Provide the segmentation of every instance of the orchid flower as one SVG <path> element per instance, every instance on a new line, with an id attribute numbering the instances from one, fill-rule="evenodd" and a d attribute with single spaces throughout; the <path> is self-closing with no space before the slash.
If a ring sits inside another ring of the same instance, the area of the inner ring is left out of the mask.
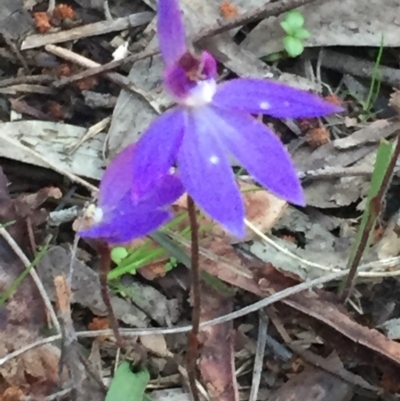
<path id="1" fill-rule="evenodd" d="M 128 168 L 134 159 L 135 145 L 129 145 L 115 157 L 106 170 L 100 183 L 98 204 L 97 208 L 91 209 L 91 216 L 94 222 L 90 228 L 79 230 L 79 236 L 89 238 L 101 238 L 110 244 L 120 244 L 128 242 L 134 239 L 148 234 L 156 229 L 168 220 L 172 215 L 165 209 L 183 194 L 184 190 L 178 177 L 168 172 L 156 180 L 153 189 L 143 194 L 137 190 L 132 169 Z"/>
<path id="2" fill-rule="evenodd" d="M 244 204 L 232 170 L 228 155 L 233 156 L 260 184 L 279 197 L 298 205 L 304 205 L 303 192 L 293 164 L 285 148 L 276 135 L 263 124 L 255 119 L 250 114 L 266 114 L 278 118 L 316 117 L 338 112 L 341 108 L 313 95 L 270 80 L 243 78 L 235 79 L 216 85 L 217 65 L 215 60 L 206 50 L 197 55 L 188 50 L 182 16 L 177 0 L 158 0 L 158 39 L 165 66 L 163 78 L 165 88 L 177 103 L 177 107 L 159 116 L 137 142 L 136 155 L 133 164 L 134 177 L 140 177 L 138 184 L 143 191 L 153 188 L 158 177 L 166 173 L 170 167 L 176 164 L 183 184 L 187 192 L 204 211 L 234 235 L 240 237 L 244 236 Z"/>

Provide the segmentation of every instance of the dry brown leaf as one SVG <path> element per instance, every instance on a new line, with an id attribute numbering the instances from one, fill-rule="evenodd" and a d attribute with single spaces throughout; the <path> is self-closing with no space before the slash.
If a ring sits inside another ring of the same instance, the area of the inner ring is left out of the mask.
<path id="1" fill-rule="evenodd" d="M 151 335 L 141 336 L 140 339 L 141 344 L 148 350 L 153 353 L 159 356 L 164 357 L 162 356 L 167 356 L 169 353 L 166 341 L 164 335 L 158 334 L 153 334 L 155 335 Z"/>
<path id="2" fill-rule="evenodd" d="M 353 395 L 352 386 L 330 373 L 312 368 L 308 368 L 303 372 L 291 378 L 270 397 L 269 396 L 269 401 L 301 401 L 305 400 L 310 401 L 349 401 Z"/>
<path id="3" fill-rule="evenodd" d="M 232 401 L 239 400 L 239 397 L 235 373 L 233 339 L 234 339 L 232 320 L 221 324 L 206 327 L 201 330 L 199 334 L 199 339 L 202 344 L 199 364 L 202 380 L 206 385 L 211 401 Z M 205 285 L 202 289 L 201 320 L 204 321 L 219 317 L 231 312 L 233 307 L 232 300 Z"/>

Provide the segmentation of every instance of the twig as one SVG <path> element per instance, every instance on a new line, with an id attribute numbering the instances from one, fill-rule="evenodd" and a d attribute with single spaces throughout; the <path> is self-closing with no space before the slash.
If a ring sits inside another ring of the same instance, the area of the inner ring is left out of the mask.
<path id="1" fill-rule="evenodd" d="M 102 297 L 106 307 L 109 321 L 115 338 L 118 346 L 123 348 L 124 342 L 119 332 L 119 326 L 113 310 L 109 294 L 107 277 L 110 270 L 111 264 L 111 252 L 109 247 L 106 243 L 102 243 L 99 247 L 100 262 L 99 275 Z"/>
<path id="2" fill-rule="evenodd" d="M 256 351 L 253 369 L 253 373 L 251 383 L 252 383 L 249 401 L 255 401 L 258 399 L 258 395 L 261 378 L 261 375 L 263 371 L 263 362 L 264 356 L 267 337 L 267 333 L 268 323 L 266 317 L 259 314 L 259 322 L 257 342 Z"/>
<path id="3" fill-rule="evenodd" d="M 200 399 L 196 385 L 198 348 L 198 336 L 199 332 L 201 309 L 200 275 L 199 266 L 199 244 L 198 233 L 199 229 L 197 220 L 195 203 L 189 195 L 187 198 L 188 211 L 191 231 L 191 280 L 192 284 L 191 288 L 193 304 L 192 315 L 192 329 L 188 336 L 187 345 L 187 352 L 188 378 L 194 401 L 200 401 Z"/>
<path id="4" fill-rule="evenodd" d="M 252 223 L 245 219 L 245 224 L 258 236 L 267 243 L 269 244 L 279 251 L 291 258 L 299 262 L 303 265 L 322 270 L 328 272 L 336 272 L 343 271 L 343 269 L 339 268 L 330 267 L 311 261 L 305 259 L 292 252 L 281 245 L 277 243 L 272 239 L 267 236 L 263 233 L 256 227 Z M 379 266 L 393 266 L 400 263 L 400 257 L 395 257 L 384 260 L 379 260 L 367 263 L 362 267 L 367 268 L 375 268 Z M 365 272 L 360 272 L 359 276 L 362 277 L 374 278 L 379 277 L 391 277 L 400 275 L 400 270 L 392 271 L 382 272 L 373 271 Z"/>
<path id="5" fill-rule="evenodd" d="M 53 76 L 42 74 L 40 75 L 24 75 L 0 80 L 0 88 L 10 87 L 11 86 L 23 84 L 48 84 L 54 82 L 56 78 Z"/>
<path id="6" fill-rule="evenodd" d="M 141 97 L 160 115 L 161 111 L 156 103 L 150 99 L 148 99 L 149 95 L 144 91 L 137 87 L 126 77 L 118 73 L 114 72 L 109 72 L 104 74 L 109 80 L 115 83 L 120 86 L 124 89 L 131 92 L 135 93 Z M 52 45 L 46 45 L 45 50 L 63 59 L 70 61 L 86 68 L 97 67 L 101 65 L 93 61 L 74 52 L 64 48 L 58 46 Z"/>
<path id="7" fill-rule="evenodd" d="M 159 49 L 149 49 L 151 50 L 146 50 L 133 55 L 131 55 L 123 59 L 113 61 L 105 64 L 93 67 L 83 66 L 89 69 L 73 75 L 69 77 L 62 77 L 59 81 L 54 83 L 55 88 L 60 87 L 67 85 L 71 83 L 91 76 L 100 74 L 108 72 L 117 68 L 124 64 L 129 63 L 134 63 L 140 60 L 151 57 L 155 56 L 159 53 Z"/>
<path id="8" fill-rule="evenodd" d="M 113 32 L 120 31 L 143 25 L 149 22 L 154 18 L 154 13 L 146 11 L 115 19 L 101 21 L 57 32 L 44 34 L 34 34 L 27 37 L 22 43 L 21 50 L 26 50 L 44 46 L 50 44 L 59 43 L 77 40 L 83 38 L 97 35 L 101 35 Z"/>
<path id="9" fill-rule="evenodd" d="M 220 21 L 209 27 L 203 29 L 195 36 L 194 43 L 210 37 L 230 30 L 234 28 L 258 21 L 272 16 L 278 16 L 286 12 L 291 10 L 316 1 L 317 0 L 283 0 L 273 3 L 268 3 L 254 10 L 249 11 L 238 16 L 237 17 Z"/>
<path id="10" fill-rule="evenodd" d="M 284 302 L 286 298 L 299 293 L 341 278 L 348 274 L 348 269 L 325 275 L 316 279 L 307 281 L 273 294 L 272 295 L 243 308 L 219 317 L 206 321 L 200 323 L 200 328 L 222 323 L 242 317 L 280 301 Z M 160 334 L 166 335 L 168 334 L 189 333 L 192 329 L 192 325 L 181 326 L 181 327 L 132 329 L 120 329 L 119 334 L 123 337 L 130 337 Z M 42 339 L 34 343 L 28 345 L 7 355 L 0 359 L 0 367 L 8 361 L 32 349 L 61 339 L 61 333 L 47 338 Z M 76 332 L 77 338 L 92 338 L 102 336 L 114 336 L 113 329 L 106 329 L 104 330 L 84 331 Z M 359 271 L 371 267 L 366 264 L 359 267 Z"/>
<path id="11" fill-rule="evenodd" d="M 321 65 L 325 67 L 336 71 L 370 79 L 374 74 L 375 62 L 370 61 L 358 58 L 345 54 L 330 50 L 324 49 L 322 52 L 321 61 Z M 397 87 L 400 82 L 400 69 L 388 67 L 380 64 L 379 69 L 379 74 L 375 74 L 378 80 Z M 305 53 L 305 56 L 314 59 L 318 59 L 318 54 L 311 49 Z"/>
<path id="12" fill-rule="evenodd" d="M 54 327 L 56 329 L 57 333 L 61 333 L 61 329 L 56 313 L 54 309 L 43 285 L 36 271 L 27 257 L 19 246 L 8 232 L 3 226 L 0 226 L 0 234 L 4 239 L 19 258 L 23 264 L 26 269 L 28 269 L 31 276 L 36 285 L 46 307 Z"/>

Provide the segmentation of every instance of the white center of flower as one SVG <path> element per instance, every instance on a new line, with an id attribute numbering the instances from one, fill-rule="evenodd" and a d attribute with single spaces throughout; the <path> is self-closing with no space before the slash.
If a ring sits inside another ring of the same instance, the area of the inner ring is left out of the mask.
<path id="1" fill-rule="evenodd" d="M 215 94 L 217 86 L 214 78 L 206 81 L 199 81 L 196 85 L 191 91 L 189 95 L 182 102 L 185 106 L 190 107 L 199 107 L 207 104 L 211 102 Z"/>
<path id="2" fill-rule="evenodd" d="M 212 164 L 218 164 L 219 162 L 219 157 L 215 155 L 214 155 L 209 158 L 211 159 L 209 159 Z"/>
<path id="3" fill-rule="evenodd" d="M 262 110 L 268 110 L 270 108 L 270 104 L 268 102 L 264 101 L 265 102 L 261 102 L 260 105 L 259 105 Z"/>

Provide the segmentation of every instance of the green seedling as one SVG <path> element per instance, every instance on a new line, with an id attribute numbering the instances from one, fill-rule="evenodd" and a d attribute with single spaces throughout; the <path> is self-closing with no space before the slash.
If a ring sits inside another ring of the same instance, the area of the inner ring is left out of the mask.
<path id="1" fill-rule="evenodd" d="M 303 27 L 305 22 L 303 15 L 297 10 L 292 10 L 286 14 L 284 20 L 280 24 L 286 34 L 283 40 L 284 47 L 286 51 L 290 57 L 296 57 L 300 55 L 304 50 L 303 41 L 310 37 L 310 33 Z"/>
<path id="2" fill-rule="evenodd" d="M 379 95 L 381 86 L 381 73 L 380 68 L 382 60 L 384 47 L 384 40 L 382 35 L 381 44 L 377 52 L 373 69 L 371 77 L 371 80 L 368 91 L 368 94 L 366 94 L 362 91 L 353 89 L 349 90 L 343 91 L 343 97 L 350 96 L 355 99 L 361 109 L 360 113 L 358 117 L 360 121 L 365 122 L 375 118 L 378 111 L 374 111 L 373 109 Z"/>
<path id="3" fill-rule="evenodd" d="M 116 371 L 104 401 L 141 401 L 145 399 L 145 391 L 150 379 L 150 375 L 147 369 L 143 369 L 137 372 L 132 371 L 130 365 L 126 360 L 119 365 Z"/>
<path id="4" fill-rule="evenodd" d="M 166 272 L 168 272 L 177 267 L 179 262 L 178 261 L 175 257 L 170 257 L 169 261 L 166 263 L 164 267 Z"/>

